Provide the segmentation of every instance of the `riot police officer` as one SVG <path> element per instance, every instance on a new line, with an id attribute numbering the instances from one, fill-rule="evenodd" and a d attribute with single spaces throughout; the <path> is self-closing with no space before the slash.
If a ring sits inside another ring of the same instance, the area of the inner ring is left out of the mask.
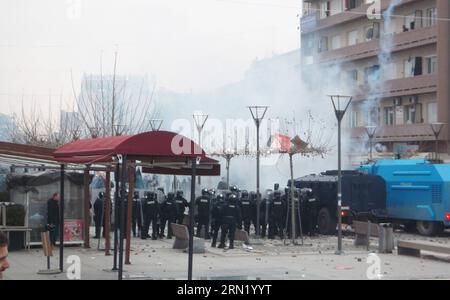
<path id="1" fill-rule="evenodd" d="M 249 193 L 246 190 L 242 191 L 240 201 L 240 205 L 242 221 L 240 225 L 242 226 L 243 224 L 243 228 L 250 236 L 250 225 L 254 217 L 254 213 L 253 206 L 251 202 Z"/>
<path id="2" fill-rule="evenodd" d="M 177 224 L 183 224 L 183 222 L 185 214 L 184 214 L 186 207 L 190 206 L 189 205 L 187 201 L 183 196 L 183 191 L 177 191 L 176 194 L 175 200 L 177 215 L 176 213 Z"/>
<path id="3" fill-rule="evenodd" d="M 133 236 L 136 237 L 136 235 L 140 235 L 140 234 L 142 230 L 142 217 L 141 202 L 139 198 L 139 192 L 135 191 L 133 196 L 132 209 L 132 228 Z M 137 230 L 136 232 L 136 228 L 137 226 Z"/>
<path id="4" fill-rule="evenodd" d="M 200 234 L 203 227 L 205 228 L 205 233 L 206 239 L 209 239 L 209 227 L 210 211 L 210 207 L 211 201 L 208 189 L 203 189 L 202 192 L 202 196 L 198 197 L 196 200 L 195 204 L 197 208 L 198 215 L 197 236 L 198 237 L 200 237 Z"/>
<path id="5" fill-rule="evenodd" d="M 286 204 L 283 200 L 281 196 L 281 192 L 277 190 L 273 194 L 273 198 L 270 204 L 269 230 L 269 239 L 274 239 L 276 234 L 281 238 L 283 238 L 283 233 L 285 224 Z"/>
<path id="6" fill-rule="evenodd" d="M 172 229 L 170 224 L 172 223 L 176 223 L 177 217 L 177 213 L 175 201 L 175 195 L 172 191 L 167 194 L 167 198 L 166 201 L 161 204 L 160 213 L 161 224 L 160 229 L 160 233 L 159 237 L 163 239 L 164 235 L 166 224 L 168 225 L 168 233 L 167 238 L 170 239 L 172 238 Z"/>
<path id="7" fill-rule="evenodd" d="M 157 240 L 158 230 L 157 222 L 159 210 L 159 204 L 157 200 L 157 194 L 154 192 L 147 192 L 143 200 L 142 204 L 142 208 L 144 221 L 143 226 L 143 230 L 141 234 L 141 239 L 145 239 L 149 237 L 148 233 L 149 231 L 150 223 L 152 226 L 152 240 Z"/>
<path id="8" fill-rule="evenodd" d="M 104 222 L 104 203 L 105 205 L 104 196 L 105 196 L 104 192 L 100 192 L 95 202 L 94 203 L 94 216 L 95 230 L 95 234 L 94 239 L 96 239 L 100 238 L 101 230 L 102 227 Z"/>
<path id="9" fill-rule="evenodd" d="M 270 207 L 270 203 L 272 196 L 272 192 L 268 191 L 265 196 L 262 200 L 260 204 L 260 232 L 262 238 L 265 238 L 267 233 L 267 228 L 269 223 Z"/>
<path id="10" fill-rule="evenodd" d="M 218 194 L 215 200 L 212 205 L 211 216 L 212 238 L 212 242 L 211 247 L 216 247 L 216 244 L 219 230 L 222 224 L 222 208 L 225 203 L 224 202 L 224 198 L 223 194 Z"/>
<path id="11" fill-rule="evenodd" d="M 222 217 L 221 235 L 221 239 L 220 244 L 217 248 L 225 248 L 225 243 L 226 237 L 228 234 L 229 242 L 229 249 L 234 249 L 234 241 L 236 228 L 237 224 L 241 219 L 240 212 L 237 201 L 237 196 L 234 194 L 229 194 L 228 198 L 225 204 L 223 205 L 221 213 Z"/>

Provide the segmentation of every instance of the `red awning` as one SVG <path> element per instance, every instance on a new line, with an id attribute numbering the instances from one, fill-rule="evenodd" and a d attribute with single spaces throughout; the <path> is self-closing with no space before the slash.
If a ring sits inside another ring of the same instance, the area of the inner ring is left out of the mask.
<path id="1" fill-rule="evenodd" d="M 220 165 L 218 161 L 206 157 L 205 152 L 194 142 L 188 138 L 173 132 L 161 131 L 153 131 L 131 136 L 123 136 L 81 140 L 62 146 L 54 152 L 55 160 L 62 163 L 85 164 L 104 164 L 113 162 L 115 155 L 127 155 L 127 159 L 133 161 L 140 161 L 144 167 L 143 171 L 147 173 L 169 174 L 180 175 L 189 175 L 192 173 L 190 161 L 193 157 L 201 160 L 197 166 L 197 174 L 203 176 L 220 176 Z"/>

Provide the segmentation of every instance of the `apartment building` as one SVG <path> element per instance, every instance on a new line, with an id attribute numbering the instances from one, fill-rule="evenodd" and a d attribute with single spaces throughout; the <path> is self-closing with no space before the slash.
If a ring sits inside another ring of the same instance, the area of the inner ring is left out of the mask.
<path id="1" fill-rule="evenodd" d="M 375 140 L 394 152 L 396 148 L 406 148 L 421 152 L 434 152 L 434 135 L 430 124 L 439 122 L 450 124 L 450 20 L 450 0 L 380 0 L 381 16 L 374 14 L 374 0 L 304 0 L 304 11 L 301 21 L 302 55 L 303 72 L 307 72 L 314 69 L 339 66 L 342 75 L 351 87 L 353 102 L 347 117 L 351 137 L 362 142 L 366 139 L 365 127 L 371 125 L 377 126 Z M 439 136 L 439 151 L 448 153 L 448 143 L 450 135 L 450 126 L 446 125 Z"/>

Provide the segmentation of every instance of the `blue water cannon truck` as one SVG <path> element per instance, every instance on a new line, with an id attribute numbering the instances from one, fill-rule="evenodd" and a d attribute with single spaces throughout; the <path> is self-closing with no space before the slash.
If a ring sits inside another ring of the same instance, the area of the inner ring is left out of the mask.
<path id="1" fill-rule="evenodd" d="M 387 213 L 386 220 L 392 222 L 404 225 L 407 230 L 417 229 L 420 234 L 430 236 L 441 233 L 444 229 L 450 227 L 450 164 L 435 164 L 423 159 L 417 160 L 381 160 L 371 163 L 361 165 L 358 169 L 360 172 L 371 175 L 377 175 L 383 178 L 386 183 L 386 209 Z"/>

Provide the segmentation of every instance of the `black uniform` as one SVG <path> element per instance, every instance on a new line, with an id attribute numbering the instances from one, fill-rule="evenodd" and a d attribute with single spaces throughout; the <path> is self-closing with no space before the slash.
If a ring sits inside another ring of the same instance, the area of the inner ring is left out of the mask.
<path id="1" fill-rule="evenodd" d="M 178 191 L 176 195 L 175 201 L 177 214 L 176 218 L 177 220 L 177 224 L 183 224 L 185 208 L 189 206 L 189 204 L 185 198 L 183 197 L 183 193 L 182 191 Z"/>
<path id="2" fill-rule="evenodd" d="M 200 235 L 202 227 L 205 227 L 205 231 L 206 239 L 209 239 L 209 227 L 210 215 L 211 201 L 208 190 L 203 190 L 202 192 L 202 196 L 201 196 L 197 198 L 195 203 L 197 208 L 198 214 L 197 236 L 198 237 L 200 237 Z"/>
<path id="3" fill-rule="evenodd" d="M 212 204 L 211 215 L 212 220 L 211 224 L 212 230 L 212 242 L 211 246 L 216 248 L 216 246 L 218 235 L 219 230 L 222 224 L 222 208 L 225 203 L 224 202 L 224 198 L 223 194 L 219 194 Z"/>
<path id="4" fill-rule="evenodd" d="M 285 225 L 286 207 L 286 203 L 282 197 L 280 191 L 275 191 L 274 194 L 273 199 L 270 203 L 269 231 L 269 239 L 273 239 L 277 235 L 282 239 L 284 235 L 283 233 Z"/>
<path id="5" fill-rule="evenodd" d="M 152 226 L 152 240 L 156 240 L 158 233 L 158 223 L 157 225 L 159 210 L 159 204 L 157 200 L 157 194 L 153 192 L 149 192 L 145 194 L 145 198 L 141 200 L 142 202 L 142 209 L 144 221 L 143 226 L 143 230 L 141 236 L 142 239 L 145 239 L 149 237 L 148 233 L 149 231 L 150 223 Z"/>
<path id="6" fill-rule="evenodd" d="M 142 223 L 141 202 L 139 198 L 139 194 L 136 192 L 133 198 L 132 207 L 132 228 L 133 236 L 136 237 L 137 233 L 139 236 L 142 230 Z M 137 227 L 137 232 L 136 229 L 136 225 Z"/>
<path id="7" fill-rule="evenodd" d="M 249 192 L 243 191 L 241 197 L 240 202 L 241 216 L 242 218 L 241 227 L 243 223 L 243 227 L 244 229 L 249 235 L 250 233 L 250 225 L 254 218 L 254 200 L 251 200 L 248 193 Z"/>
<path id="8" fill-rule="evenodd" d="M 60 218 L 59 207 L 59 202 L 55 200 L 51 199 L 47 201 L 47 225 L 50 235 L 51 244 L 56 245 L 56 241 L 59 235 Z"/>
<path id="9" fill-rule="evenodd" d="M 94 238 L 100 238 L 101 230 L 102 227 L 104 223 L 104 207 L 105 203 L 104 198 L 104 194 L 100 192 L 98 197 L 94 203 L 94 217 L 93 217 L 95 225 L 95 234 Z"/>
<path id="10" fill-rule="evenodd" d="M 267 231 L 267 227 L 269 223 L 270 209 L 270 197 L 268 194 L 267 197 L 263 199 L 262 200 L 260 204 L 260 223 L 261 229 L 260 233 L 262 238 L 266 237 Z"/>
<path id="11" fill-rule="evenodd" d="M 176 223 L 177 217 L 177 211 L 175 201 L 175 197 L 174 193 L 169 192 L 166 201 L 162 203 L 160 207 L 161 228 L 160 234 L 160 238 L 164 237 L 165 228 L 167 222 L 168 229 L 168 233 L 167 238 L 170 239 L 172 238 L 172 229 L 170 224 L 172 223 Z"/>
<path id="12" fill-rule="evenodd" d="M 223 205 L 221 213 L 222 217 L 221 235 L 221 239 L 220 243 L 219 248 L 225 248 L 225 241 L 227 234 L 229 239 L 229 249 L 234 249 L 234 242 L 236 227 L 241 218 L 240 214 L 240 210 L 237 202 L 237 198 L 235 194 L 230 194 L 225 204 Z"/>

